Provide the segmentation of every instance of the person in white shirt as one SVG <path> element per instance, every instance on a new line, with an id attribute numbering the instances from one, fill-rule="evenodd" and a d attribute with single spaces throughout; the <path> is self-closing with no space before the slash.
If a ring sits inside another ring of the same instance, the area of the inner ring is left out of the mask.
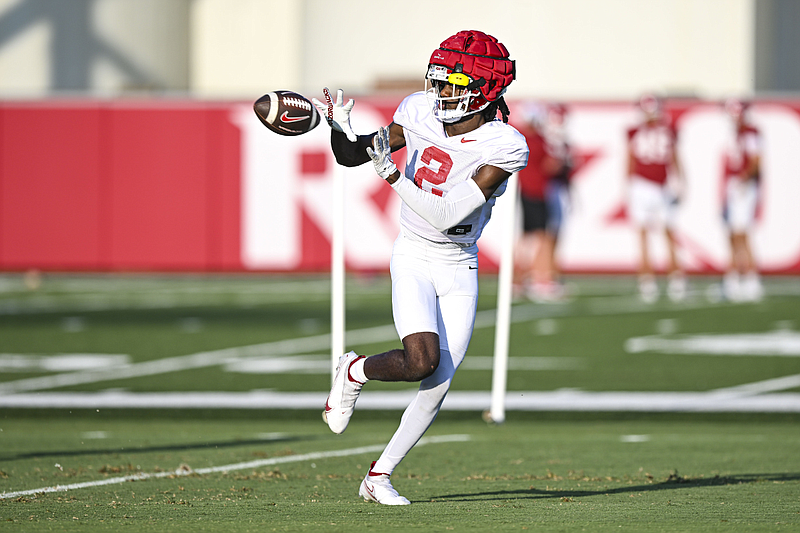
<path id="1" fill-rule="evenodd" d="M 526 166 L 528 150 L 524 137 L 507 123 L 509 110 L 502 97 L 515 75 L 515 66 L 506 48 L 494 37 L 478 31 L 462 31 L 444 40 L 430 57 L 424 90 L 407 96 L 396 110 L 392 123 L 369 135 L 356 136 L 348 122 L 353 100 L 344 103 L 341 89 L 334 100 L 325 88 L 325 103 L 313 98 L 314 103 L 331 127 L 331 145 L 338 163 L 350 167 L 372 161 L 377 173 L 390 184 L 402 200 L 400 219 L 401 231 L 394 245 L 391 261 L 393 319 L 403 347 L 368 357 L 350 352 L 341 357 L 323 415 L 331 430 L 339 434 L 346 429 L 362 386 L 369 380 L 390 381 L 420 381 L 419 391 L 403 415 L 397 431 L 378 460 L 372 464 L 358 491 L 365 499 L 388 505 L 406 505 L 411 503 L 394 489 L 388 477 L 430 426 L 441 407 L 453 377 L 465 355 L 473 330 L 478 294 L 477 241 L 490 218 L 495 201 L 506 189 L 508 177 Z M 405 172 L 399 172 L 390 154 L 405 147 L 407 152 Z"/>

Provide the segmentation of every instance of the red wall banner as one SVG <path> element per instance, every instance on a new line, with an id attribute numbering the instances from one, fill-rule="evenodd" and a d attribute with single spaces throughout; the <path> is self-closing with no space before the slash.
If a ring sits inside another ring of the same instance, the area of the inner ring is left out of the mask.
<path id="1" fill-rule="evenodd" d="M 36 268 L 46 270 L 180 270 L 199 271 L 240 270 L 239 247 L 239 130 L 230 123 L 228 105 L 184 103 L 123 103 L 119 102 L 51 103 L 5 103 L 0 108 L 0 269 L 13 270 Z"/>
<path id="2" fill-rule="evenodd" d="M 238 271 L 326 271 L 330 264 L 331 177 L 336 170 L 325 124 L 304 136 L 288 138 L 269 133 L 256 119 L 250 102 L 234 102 L 81 100 L 0 102 L 0 270 L 233 272 Z M 639 113 L 631 103 L 569 103 L 568 132 L 574 147 L 586 160 L 574 179 L 574 206 L 567 219 L 560 251 L 564 268 L 573 272 L 634 272 L 637 263 L 633 234 L 618 215 L 624 202 L 624 131 Z M 719 272 L 727 262 L 727 242 L 718 214 L 721 151 L 727 123 L 721 105 L 711 102 L 679 102 L 674 107 L 690 191 L 681 224 L 682 258 L 692 272 Z M 757 253 L 766 272 L 800 274 L 800 211 L 794 207 L 800 196 L 800 102 L 761 102 L 752 106 L 755 118 L 764 135 L 764 217 L 755 237 Z M 398 199 L 367 165 L 346 171 L 346 261 L 350 270 L 385 270 L 397 228 Z M 366 132 L 388 123 L 399 99 L 359 98 L 352 120 L 356 131 Z M 499 252 L 499 229 L 490 225 L 480 242 L 482 269 L 495 270 Z M 404 156 L 401 150 L 394 159 L 402 169 Z"/>

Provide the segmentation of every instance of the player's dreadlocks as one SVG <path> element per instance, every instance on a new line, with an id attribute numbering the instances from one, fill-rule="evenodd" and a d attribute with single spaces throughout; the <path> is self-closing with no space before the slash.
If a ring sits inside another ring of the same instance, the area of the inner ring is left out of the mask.
<path id="1" fill-rule="evenodd" d="M 483 111 L 484 119 L 489 122 L 495 119 L 498 111 L 499 110 L 502 116 L 503 123 L 508 123 L 508 119 L 510 112 L 508 107 L 503 97 L 501 97 L 488 105 Z"/>

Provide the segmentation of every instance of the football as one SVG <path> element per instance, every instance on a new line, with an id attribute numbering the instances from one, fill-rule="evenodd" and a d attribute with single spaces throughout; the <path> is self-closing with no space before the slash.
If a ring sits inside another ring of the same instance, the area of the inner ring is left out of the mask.
<path id="1" fill-rule="evenodd" d="M 276 133 L 286 136 L 294 136 L 306 133 L 315 128 L 320 123 L 320 117 L 316 109 L 310 101 L 301 95 L 291 91 L 276 91 L 265 94 L 254 103 L 254 110 L 260 121 L 269 129 Z"/>

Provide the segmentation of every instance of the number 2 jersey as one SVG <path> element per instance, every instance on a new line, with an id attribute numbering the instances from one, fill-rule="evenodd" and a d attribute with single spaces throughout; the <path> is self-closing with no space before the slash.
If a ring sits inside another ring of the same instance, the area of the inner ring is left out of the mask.
<path id="1" fill-rule="evenodd" d="M 511 173 L 521 170 L 527 165 L 528 147 L 524 137 L 513 127 L 498 120 L 493 120 L 466 134 L 450 137 L 445 134 L 443 123 L 433 116 L 431 103 L 422 91 L 407 96 L 400 104 L 393 117 L 394 122 L 403 127 L 406 144 L 406 166 L 403 178 L 412 180 L 416 186 L 431 194 L 443 196 L 456 185 L 474 177 L 482 166 L 491 165 Z M 436 229 L 404 203 L 401 208 L 400 223 L 403 230 L 434 242 L 452 242 L 472 244 L 477 241 L 489 219 L 497 197 L 503 194 L 507 185 L 507 181 L 499 186 L 491 198 L 456 225 L 442 232 Z"/>

